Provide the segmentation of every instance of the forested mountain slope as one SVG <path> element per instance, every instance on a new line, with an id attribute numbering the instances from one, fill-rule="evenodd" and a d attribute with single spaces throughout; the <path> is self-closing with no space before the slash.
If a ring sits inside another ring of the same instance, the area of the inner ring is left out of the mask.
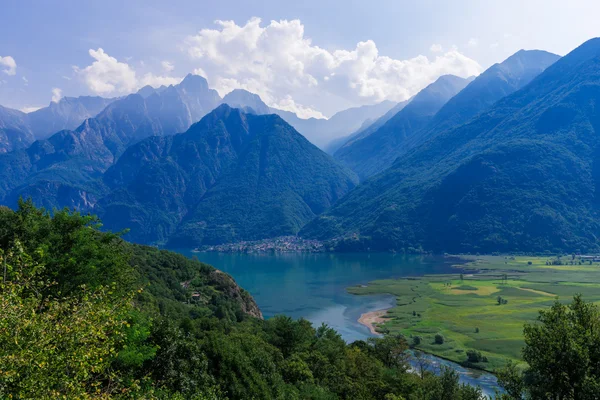
<path id="1" fill-rule="evenodd" d="M 357 173 L 362 180 L 379 172 L 390 166 L 396 158 L 407 150 L 406 143 L 410 137 L 428 124 L 439 109 L 449 100 L 466 86 L 471 81 L 452 75 L 444 75 L 418 93 L 409 103 L 374 132 L 364 137 L 348 142 L 334 153 L 334 157 Z"/>
<path id="2" fill-rule="evenodd" d="M 468 123 L 434 137 L 396 161 L 390 169 L 360 185 L 342 200 L 329 212 L 315 220 L 302 231 L 304 236 L 324 239 L 347 238 L 356 247 L 384 250 L 414 249 L 421 247 L 427 250 L 457 252 L 532 251 L 594 251 L 598 249 L 597 237 L 600 233 L 598 206 L 600 147 L 599 141 L 600 123 L 600 39 L 592 39 L 553 64 L 522 89 L 503 99 Z"/>
<path id="3" fill-rule="evenodd" d="M 107 171 L 102 180 L 112 192 L 98 202 L 98 210 L 108 228 L 118 230 L 129 227 L 132 240 L 144 242 L 168 242 L 174 246 L 192 246 L 255 239 L 294 234 L 308 221 L 332 205 L 357 183 L 353 173 L 337 164 L 332 157 L 319 150 L 278 116 L 246 114 L 225 104 L 220 106 L 184 133 L 174 136 L 149 138 L 129 148 L 114 166 Z"/>

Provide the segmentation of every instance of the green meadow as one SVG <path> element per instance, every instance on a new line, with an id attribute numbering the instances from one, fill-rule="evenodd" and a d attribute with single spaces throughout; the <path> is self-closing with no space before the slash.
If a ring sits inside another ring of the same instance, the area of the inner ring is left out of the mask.
<path id="1" fill-rule="evenodd" d="M 540 311 L 551 306 L 556 299 L 565 303 L 570 302 L 575 294 L 580 293 L 586 301 L 600 302 L 600 264 L 572 256 L 548 257 L 461 256 L 467 264 L 457 265 L 456 274 L 430 275 L 419 278 L 405 278 L 373 281 L 366 286 L 358 286 L 347 288 L 350 293 L 359 295 L 382 294 L 391 294 L 397 297 L 397 305 L 388 311 L 385 322 L 378 326 L 377 330 L 383 333 L 402 334 L 418 349 L 450 360 L 490 371 L 506 365 L 510 361 L 521 363 L 521 349 L 523 345 L 523 324 L 535 321 Z M 469 358 L 467 353 L 470 349 L 480 353 L 481 357 Z M 443 343 L 436 339 L 436 335 L 443 335 Z"/>

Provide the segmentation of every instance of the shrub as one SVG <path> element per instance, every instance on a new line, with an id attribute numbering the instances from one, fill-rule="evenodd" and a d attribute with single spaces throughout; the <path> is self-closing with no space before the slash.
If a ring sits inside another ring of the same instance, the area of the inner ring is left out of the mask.
<path id="1" fill-rule="evenodd" d="M 421 336 L 413 336 L 412 343 L 413 341 L 413 346 L 417 346 L 421 344 L 422 339 Z"/>
<path id="2" fill-rule="evenodd" d="M 483 355 L 480 351 L 474 350 L 468 350 L 467 353 L 467 361 L 473 363 L 486 362 L 488 361 L 487 357 Z"/>
<path id="3" fill-rule="evenodd" d="M 443 336 L 444 335 L 438 334 L 435 335 L 434 343 L 437 344 L 443 344 L 445 340 Z"/>

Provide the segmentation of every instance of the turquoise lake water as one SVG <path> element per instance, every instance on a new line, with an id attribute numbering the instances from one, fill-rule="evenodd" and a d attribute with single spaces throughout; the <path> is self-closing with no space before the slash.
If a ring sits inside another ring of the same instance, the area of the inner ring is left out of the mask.
<path id="1" fill-rule="evenodd" d="M 365 254 L 309 253 L 257 254 L 201 253 L 183 250 L 178 251 L 190 257 L 196 256 L 200 261 L 210 264 L 234 277 L 238 284 L 250 292 L 258 304 L 266 319 L 280 313 L 296 318 L 305 318 L 317 325 L 325 323 L 338 331 L 346 341 L 351 342 L 373 336 L 368 329 L 357 322 L 362 313 L 391 307 L 395 301 L 394 296 L 359 296 L 348 294 L 346 288 L 353 285 L 362 284 L 378 279 L 456 272 L 452 265 L 457 261 L 438 256 L 410 256 L 394 254 Z M 462 368 L 458 365 L 435 357 L 430 357 L 433 366 L 450 365 L 461 374 L 461 381 L 480 386 L 486 395 L 493 394 L 496 387 L 496 380 L 492 375 Z"/>

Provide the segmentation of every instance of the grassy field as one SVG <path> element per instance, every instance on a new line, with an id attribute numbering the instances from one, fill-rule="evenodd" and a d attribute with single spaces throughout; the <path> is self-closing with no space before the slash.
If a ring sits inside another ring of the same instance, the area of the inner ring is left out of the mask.
<path id="1" fill-rule="evenodd" d="M 367 285 L 348 288 L 349 293 L 360 295 L 388 293 L 397 296 L 397 305 L 388 311 L 387 321 L 378 327 L 380 332 L 402 333 L 412 342 L 414 335 L 422 339 L 416 348 L 460 363 L 467 362 L 467 351 L 471 349 L 480 351 L 488 361 L 471 365 L 490 371 L 502 366 L 509 361 L 521 362 L 522 334 L 524 323 L 535 321 L 540 310 L 547 308 L 557 299 L 562 302 L 570 302 L 574 294 L 581 293 L 586 301 L 600 302 L 600 266 L 597 262 L 591 265 L 578 258 L 562 257 L 559 261 L 564 265 L 547 265 L 548 262 L 558 262 L 558 258 L 542 257 L 465 256 L 469 262 L 457 268 L 456 274 L 427 276 L 420 278 L 395 279 L 374 281 Z M 444 344 L 435 344 L 434 340 L 436 333 L 444 336 Z M 499 305 L 498 296 L 505 300 Z"/>

